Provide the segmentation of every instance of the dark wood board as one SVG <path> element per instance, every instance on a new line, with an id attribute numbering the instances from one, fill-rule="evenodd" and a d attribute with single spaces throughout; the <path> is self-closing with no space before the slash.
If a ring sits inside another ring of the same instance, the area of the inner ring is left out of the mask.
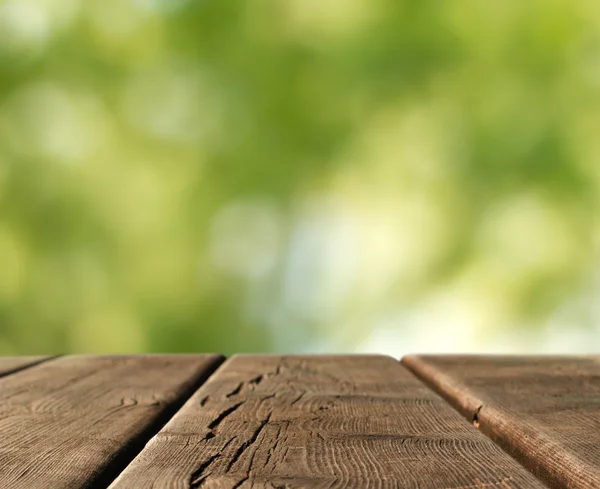
<path id="1" fill-rule="evenodd" d="M 147 488 L 159 489 L 174 488 L 404 488 L 540 488 L 544 486 L 490 440 L 467 423 L 445 402 L 416 379 L 393 358 L 380 356 L 235 356 L 224 363 L 155 437 L 110 487 L 114 489 Z"/>
<path id="2" fill-rule="evenodd" d="M 207 355 L 139 356 L 81 356 L 63 357 L 0 379 L 0 487 L 15 489 L 65 489 L 106 487 L 192 393 L 218 364 L 220 357 Z"/>
<path id="3" fill-rule="evenodd" d="M 49 359 L 51 357 L 37 356 L 8 356 L 4 357 L 0 357 L 0 377 L 2 377 L 15 373 L 19 371 L 39 364 Z"/>
<path id="4" fill-rule="evenodd" d="M 410 356 L 403 357 L 402 363 L 444 397 L 475 425 L 551 487 L 560 488 L 600 488 L 600 357 L 554 357 L 550 356 L 530 357 L 506 356 Z"/>

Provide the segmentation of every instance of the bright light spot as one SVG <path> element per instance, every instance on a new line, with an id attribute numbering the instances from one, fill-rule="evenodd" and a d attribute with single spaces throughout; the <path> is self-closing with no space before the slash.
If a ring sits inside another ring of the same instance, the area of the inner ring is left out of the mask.
<path id="1" fill-rule="evenodd" d="M 319 321 L 333 320 L 341 311 L 355 284 L 357 276 L 357 257 L 360 252 L 359 229 L 355 220 L 349 212 L 331 198 L 309 198 L 301 212 L 290 241 L 284 272 L 284 301 L 287 308 L 300 316 Z"/>
<path id="2" fill-rule="evenodd" d="M 358 32 L 372 21 L 373 17 L 379 10 L 372 0 L 291 0 L 284 3 L 287 9 L 287 31 L 307 41 L 312 42 L 320 38 L 343 38 Z"/>
<path id="3" fill-rule="evenodd" d="M 451 182 L 453 163 L 457 160 L 461 150 L 460 131 L 461 123 L 460 112 L 443 101 L 433 101 L 423 105 L 419 104 L 407 106 L 393 105 L 374 114 L 365 124 L 359 136 L 344 152 L 341 159 L 350 162 L 334 181 L 334 187 L 358 222 L 360 242 L 357 264 L 360 270 L 361 298 L 368 298 L 372 301 L 370 307 L 378 307 L 390 288 L 408 291 L 425 278 L 432 268 L 452 247 L 461 224 L 460 218 L 452 222 L 447 216 L 461 216 L 463 202 Z"/>
<path id="4" fill-rule="evenodd" d="M 76 18 L 83 3 L 79 0 L 35 0 L 47 13 L 52 22 L 53 28 L 58 29 L 63 29 L 69 26 Z"/>
<path id="5" fill-rule="evenodd" d="M 30 59 L 41 52 L 52 34 L 58 30 L 66 27 L 74 18 L 79 6 L 78 0 L 7 0 L 0 3 L 0 61 L 22 62 Z"/>
<path id="6" fill-rule="evenodd" d="M 353 352 L 359 354 L 380 354 L 389 355 L 393 357 L 398 358 L 410 347 L 407 343 L 407 334 L 403 326 L 398 325 L 395 327 L 378 327 L 373 329 L 364 340 L 359 343 Z"/>
<path id="7" fill-rule="evenodd" d="M 151 135 L 169 140 L 186 142 L 200 139 L 209 136 L 220 121 L 222 107 L 209 74 L 200 72 L 195 65 L 176 64 L 168 66 L 162 66 L 152 70 L 140 72 L 133 76 L 125 88 L 122 99 L 122 106 L 126 120 L 134 127 Z"/>
<path id="8" fill-rule="evenodd" d="M 160 12 L 160 13 L 165 12 L 172 12 L 180 10 L 186 6 L 191 0 L 129 0 L 133 3 L 138 5 L 142 8 L 149 11 Z"/>
<path id="9" fill-rule="evenodd" d="M 278 209 L 269 202 L 255 201 L 239 201 L 228 204 L 213 217 L 210 227 L 209 255 L 213 263 L 218 269 L 236 276 L 249 279 L 258 279 L 269 273 L 275 265 L 279 257 L 281 241 L 280 215 Z"/>
<path id="10" fill-rule="evenodd" d="M 366 297 L 382 297 L 388 289 L 394 285 L 409 288 L 427 275 L 431 268 L 447 249 L 439 243 L 452 243 L 452 230 L 447 218 L 449 208 L 441 197 L 437 200 L 425 193 L 399 193 L 394 197 L 377 196 L 374 190 L 368 202 L 362 202 L 355 211 L 359 215 L 361 243 L 360 249 L 361 281 Z"/>
<path id="11" fill-rule="evenodd" d="M 462 122 L 459 111 L 442 100 L 424 104 L 416 104 L 412 106 L 393 105 L 376 113 L 367 121 L 356 143 L 356 147 L 351 148 L 351 157 L 364 165 L 361 169 L 362 177 L 366 177 L 376 185 L 385 189 L 413 188 L 417 185 L 422 186 L 432 182 L 443 181 L 451 172 L 456 152 L 461 148 L 460 129 Z"/>
<path id="12" fill-rule="evenodd" d="M 570 228 L 564 214 L 555 205 L 535 194 L 527 194 L 512 198 L 491 209 L 479 232 L 480 249 L 493 261 L 506 268 L 508 273 L 515 273 L 520 275 L 542 271 L 554 271 L 569 267 L 577 257 L 579 249 L 576 236 Z"/>
<path id="13" fill-rule="evenodd" d="M 21 56 L 26 56 L 39 52 L 46 40 L 50 31 L 50 20 L 47 14 L 38 2 L 25 0 L 10 0 L 0 4 L 0 60 L 7 57 L 11 58 Z"/>
<path id="14" fill-rule="evenodd" d="M 93 28 L 105 39 L 112 42 L 116 40 L 126 40 L 137 31 L 143 20 L 142 12 L 132 2 L 124 0 L 97 0 L 86 2 L 87 16 Z"/>
<path id="15" fill-rule="evenodd" d="M 106 117 L 99 103 L 92 98 L 76 97 L 68 92 L 63 86 L 49 82 L 42 82 L 23 88 L 12 96 L 0 114 L 0 126 L 8 137 L 7 144 L 12 145 L 14 151 L 27 156 L 50 158 L 63 163 L 77 162 L 98 148 L 106 127 Z"/>

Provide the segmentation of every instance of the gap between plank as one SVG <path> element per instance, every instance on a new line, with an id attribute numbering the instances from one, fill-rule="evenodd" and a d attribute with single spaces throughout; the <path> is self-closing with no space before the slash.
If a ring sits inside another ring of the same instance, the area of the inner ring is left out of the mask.
<path id="1" fill-rule="evenodd" d="M 469 393 L 468 389 L 456 385 L 452 381 L 444 382 L 439 379 L 439 375 L 434 375 L 428 376 L 407 361 L 403 357 L 398 362 L 426 387 L 445 401 L 450 405 L 464 417 L 471 421 L 474 425 L 479 422 L 478 415 L 483 406 L 480 401 Z M 460 391 L 460 395 L 456 394 Z"/>
<path id="2" fill-rule="evenodd" d="M 412 362 L 405 361 L 403 356 L 398 362 L 429 390 L 438 396 L 458 412 L 467 423 L 470 422 L 476 430 L 480 432 L 492 441 L 510 456 L 525 469 L 531 473 L 543 483 L 547 485 L 548 481 L 544 480 L 516 454 L 510 450 L 502 443 L 488 432 L 480 429 L 479 414 L 484 406 L 481 402 L 469 394 L 468 389 L 461 389 L 451 381 L 444 383 L 439 377 L 434 375 L 430 376 L 426 375 L 420 370 L 414 367 Z M 461 390 L 461 395 L 457 395 L 456 390 Z M 450 386 L 451 384 L 454 388 L 454 391 Z"/>
<path id="3" fill-rule="evenodd" d="M 53 356 L 44 357 L 26 364 L 18 366 L 8 370 L 6 370 L 0 373 L 0 379 L 23 371 L 57 359 L 64 355 L 55 355 Z"/>
<path id="4" fill-rule="evenodd" d="M 226 356 L 218 356 L 186 390 L 168 406 L 164 410 L 154 421 L 147 425 L 140 434 L 121 449 L 107 465 L 98 476 L 85 485 L 85 489 L 106 489 L 129 465 L 139 454 L 145 447 L 148 442 L 154 437 L 181 408 L 189 399 L 215 372 L 226 359 Z"/>
<path id="5" fill-rule="evenodd" d="M 423 370 L 417 367 L 414 363 L 416 355 L 411 355 L 408 359 L 401 358 L 400 363 L 410 372 L 426 387 L 440 397 L 450 405 L 462 416 L 472 423 L 475 428 L 491 440 L 540 481 L 548 487 L 559 489 L 574 487 L 571 482 L 547 467 L 539 464 L 538 460 L 529 456 L 526 450 L 519 444 L 512 443 L 502 430 L 498 431 L 493 425 L 481 426 L 480 419 L 480 411 L 485 408 L 492 412 L 496 411 L 493 406 L 488 406 L 472 394 L 468 388 L 448 377 L 442 372 L 435 371 L 426 365 Z M 561 449 L 553 441 L 542 433 L 535 434 L 541 445 L 552 447 L 552 450 L 558 453 Z M 580 462 L 566 454 L 562 460 L 564 465 L 576 468 Z M 519 426 L 519 420 L 504 412 L 504 417 L 515 427 Z M 523 431 L 522 436 L 533 435 Z"/>

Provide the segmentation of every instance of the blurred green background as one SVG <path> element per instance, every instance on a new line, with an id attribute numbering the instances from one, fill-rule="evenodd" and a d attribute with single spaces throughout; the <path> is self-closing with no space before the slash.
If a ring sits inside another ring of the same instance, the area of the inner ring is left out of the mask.
<path id="1" fill-rule="evenodd" d="M 409 351 L 548 352 L 591 351 L 600 338 L 599 214 L 600 166 L 600 4 L 595 0 L 519 0 L 454 2 L 427 0 L 0 0 L 0 354 L 56 352 L 254 351 L 281 352 L 378 352 L 399 355 Z"/>

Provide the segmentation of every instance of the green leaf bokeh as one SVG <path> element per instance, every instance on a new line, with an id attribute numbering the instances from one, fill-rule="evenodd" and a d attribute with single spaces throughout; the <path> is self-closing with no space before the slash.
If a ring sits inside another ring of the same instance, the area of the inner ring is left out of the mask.
<path id="1" fill-rule="evenodd" d="M 0 353 L 142 351 L 345 351 L 427 349 L 495 348 L 530 349 L 541 343 L 526 339 L 572 330 L 582 339 L 571 348 L 582 349 L 599 335 L 592 309 L 598 260 L 600 163 L 600 6 L 590 0 L 567 2 L 528 0 L 443 2 L 432 0 L 195 0 L 4 0 L 0 5 Z"/>

